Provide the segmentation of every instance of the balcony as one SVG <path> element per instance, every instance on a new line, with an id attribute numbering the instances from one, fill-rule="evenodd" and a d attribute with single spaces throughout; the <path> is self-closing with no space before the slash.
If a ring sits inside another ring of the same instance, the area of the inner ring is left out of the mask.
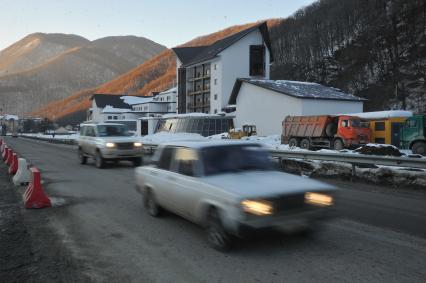
<path id="1" fill-rule="evenodd" d="M 191 90 L 191 89 L 187 91 L 187 95 L 191 95 L 189 96 L 194 95 L 201 94 L 210 92 L 210 88 L 201 88 L 197 90 Z"/>
<path id="2" fill-rule="evenodd" d="M 187 79 L 188 82 L 192 82 L 206 79 L 210 79 L 210 73 L 202 75 L 199 76 L 191 77 Z"/>

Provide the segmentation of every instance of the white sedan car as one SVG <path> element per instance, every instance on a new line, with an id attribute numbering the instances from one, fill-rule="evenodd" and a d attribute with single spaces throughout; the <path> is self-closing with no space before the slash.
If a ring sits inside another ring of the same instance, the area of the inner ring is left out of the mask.
<path id="1" fill-rule="evenodd" d="M 249 142 L 217 141 L 219 142 L 178 142 L 161 145 L 153 158 L 153 165 L 136 168 L 136 178 L 137 190 L 144 195 L 143 202 L 149 214 L 157 217 L 163 208 L 179 215 L 206 228 L 208 241 L 216 249 L 228 249 L 235 238 L 244 236 L 246 232 L 267 228 L 275 228 L 283 230 L 299 230 L 310 229 L 321 220 L 326 219 L 331 213 L 334 202 L 335 188 L 321 182 L 273 170 L 273 164 L 267 152 L 260 144 Z"/>

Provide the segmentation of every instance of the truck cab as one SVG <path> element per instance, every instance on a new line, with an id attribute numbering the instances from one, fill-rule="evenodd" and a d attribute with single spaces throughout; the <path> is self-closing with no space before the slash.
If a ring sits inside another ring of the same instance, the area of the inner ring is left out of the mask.
<path id="1" fill-rule="evenodd" d="M 415 155 L 416 154 L 426 155 L 426 138 L 425 134 L 426 130 L 426 122 L 425 115 L 417 115 L 408 118 L 405 123 L 401 129 L 400 135 L 401 139 L 401 148 L 406 149 L 411 149 Z"/>
<path id="2" fill-rule="evenodd" d="M 351 116 L 339 116 L 338 123 L 337 132 L 335 136 L 336 138 L 334 141 L 334 148 L 338 150 L 348 147 L 362 145 L 370 142 L 371 135 L 371 131 L 368 126 L 368 124 L 362 121 L 359 117 Z"/>

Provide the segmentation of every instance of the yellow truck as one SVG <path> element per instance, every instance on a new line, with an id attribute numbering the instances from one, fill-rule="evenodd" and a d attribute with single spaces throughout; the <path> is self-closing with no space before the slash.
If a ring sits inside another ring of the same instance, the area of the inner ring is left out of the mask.
<path id="1" fill-rule="evenodd" d="M 242 126 L 242 129 L 230 129 L 228 133 L 230 139 L 240 139 L 243 137 L 245 137 L 256 136 L 257 134 L 256 126 L 251 124 L 246 124 Z"/>
<path id="2" fill-rule="evenodd" d="M 400 130 L 407 118 L 413 116 L 412 112 L 408 111 L 402 111 L 396 110 L 394 111 L 385 111 L 371 112 L 348 114 L 359 117 L 363 120 L 369 123 L 369 126 L 371 130 L 371 142 L 379 144 L 390 144 L 400 148 Z"/>

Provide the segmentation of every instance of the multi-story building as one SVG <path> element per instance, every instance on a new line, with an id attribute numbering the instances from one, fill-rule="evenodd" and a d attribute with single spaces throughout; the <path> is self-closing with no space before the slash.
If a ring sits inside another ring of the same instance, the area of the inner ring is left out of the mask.
<path id="1" fill-rule="evenodd" d="M 211 45 L 207 46 L 172 48 L 177 57 L 177 97 L 178 113 L 185 113 L 198 112 L 212 114 L 220 113 L 228 104 L 229 98 L 237 78 L 269 79 L 270 69 L 270 62 L 272 61 L 271 48 L 268 30 L 266 23 L 261 23 L 215 42 Z"/>

